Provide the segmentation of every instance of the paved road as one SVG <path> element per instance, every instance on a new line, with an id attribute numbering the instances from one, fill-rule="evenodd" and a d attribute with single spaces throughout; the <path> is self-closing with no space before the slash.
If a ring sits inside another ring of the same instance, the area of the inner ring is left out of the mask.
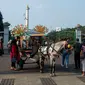
<path id="1" fill-rule="evenodd" d="M 40 72 L 39 74 L 39 69 L 37 65 L 37 64 L 28 65 L 28 64 L 24 66 L 24 70 L 20 71 L 11 71 L 10 68 L 10 59 L 9 55 L 5 55 L 2 57 L 0 57 L 0 81 L 3 79 L 11 79 L 11 78 L 15 79 L 15 84 L 13 85 L 43 85 L 41 81 L 41 78 L 48 78 L 46 79 L 50 78 L 49 73 L 50 71 L 49 66 L 47 63 L 45 66 L 45 73 L 41 74 Z M 57 62 L 56 69 L 56 74 L 57 76 L 52 78 L 54 82 L 58 85 L 85 85 L 85 83 L 79 79 L 85 80 L 85 78 L 84 78 L 80 76 L 81 74 L 82 73 L 78 70 L 74 70 L 73 67 L 74 69 L 73 61 L 74 63 L 73 59 L 73 55 L 71 55 L 70 58 L 70 64 L 69 69 L 63 68 L 62 68 L 60 64 L 61 60 L 61 58 L 57 59 L 56 64 Z"/>
<path id="2" fill-rule="evenodd" d="M 2 74 L 9 73 L 7 74 L 13 73 L 13 71 L 10 70 L 10 59 L 9 55 L 3 55 L 3 57 L 0 57 L 0 74 Z M 74 69 L 73 71 L 74 65 L 73 66 L 74 62 L 73 57 L 71 54 L 69 61 L 70 59 L 69 63 L 70 61 L 69 69 L 63 68 L 61 66 L 61 56 L 58 60 L 57 58 L 56 65 L 57 63 L 56 67 L 56 71 L 59 72 L 66 72 L 64 71 L 69 72 L 67 71 L 71 72 L 72 71 L 73 73 Z M 32 72 L 39 72 L 39 69 L 36 63 L 34 64 L 28 64 L 24 65 L 24 71 L 22 71 L 22 73 L 29 72 L 27 73 Z M 48 73 L 49 71 L 49 67 L 48 62 L 50 61 L 48 61 L 45 66 L 45 73 Z M 21 73 L 19 71 L 16 71 L 17 74 L 18 72 Z M 29 63 L 29 60 L 28 61 Z M 16 72 L 14 72 L 14 73 L 15 73 Z"/>

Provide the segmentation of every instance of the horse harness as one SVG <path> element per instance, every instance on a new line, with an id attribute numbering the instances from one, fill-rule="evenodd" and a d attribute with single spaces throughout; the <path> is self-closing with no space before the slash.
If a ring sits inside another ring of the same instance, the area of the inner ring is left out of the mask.
<path id="1" fill-rule="evenodd" d="M 47 54 L 44 54 L 41 50 L 40 48 L 40 52 L 43 57 L 44 56 L 48 56 L 49 58 L 49 52 L 48 51 L 51 46 L 52 50 L 52 53 L 54 50 L 57 54 L 61 54 L 59 52 L 54 49 L 55 45 L 54 43 L 53 48 L 51 45 L 46 48 L 47 50 Z M 61 50 L 62 46 L 62 44 L 60 48 Z M 58 56 L 59 58 L 59 55 Z"/>

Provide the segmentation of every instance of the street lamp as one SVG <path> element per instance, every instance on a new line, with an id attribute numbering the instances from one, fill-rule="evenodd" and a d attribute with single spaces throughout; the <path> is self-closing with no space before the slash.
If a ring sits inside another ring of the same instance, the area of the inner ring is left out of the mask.
<path id="1" fill-rule="evenodd" d="M 78 37 L 80 44 L 81 42 L 81 28 L 80 30 L 81 25 L 79 24 L 77 24 L 76 28 L 78 29 L 75 30 L 76 34 L 76 40 Z"/>

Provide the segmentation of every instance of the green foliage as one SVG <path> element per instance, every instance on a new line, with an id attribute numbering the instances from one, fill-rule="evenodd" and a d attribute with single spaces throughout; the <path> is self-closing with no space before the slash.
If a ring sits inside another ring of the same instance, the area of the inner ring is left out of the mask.
<path id="1" fill-rule="evenodd" d="M 56 30 L 50 32 L 50 34 L 49 32 L 47 36 L 53 41 L 57 41 L 66 39 L 70 39 L 70 43 L 73 44 L 74 43 L 76 38 L 75 34 L 75 30 L 78 28 L 75 27 L 73 28 L 67 28 L 62 30 L 58 32 L 54 31 Z M 79 27 L 81 30 L 82 34 L 85 34 L 85 26 L 81 26 Z M 83 36 L 82 37 L 83 39 Z M 85 38 L 85 37 L 84 36 L 84 38 Z"/>
<path id="2" fill-rule="evenodd" d="M 48 35 L 49 38 L 50 39 L 54 42 L 57 40 L 57 36 L 55 35 L 57 35 L 56 31 L 50 31 L 52 32 L 48 33 L 47 37 Z"/>

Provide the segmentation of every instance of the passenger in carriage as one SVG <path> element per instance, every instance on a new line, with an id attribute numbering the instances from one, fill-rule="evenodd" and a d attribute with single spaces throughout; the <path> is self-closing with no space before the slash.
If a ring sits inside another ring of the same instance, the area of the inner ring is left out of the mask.
<path id="1" fill-rule="evenodd" d="M 38 41 L 39 40 L 37 40 L 34 38 L 32 38 L 32 54 L 30 56 L 32 59 L 34 56 L 38 51 L 39 45 L 40 45 Z"/>
<path id="2" fill-rule="evenodd" d="M 26 49 L 27 48 L 26 44 L 26 40 L 23 40 L 22 43 L 22 49 Z"/>
<path id="3" fill-rule="evenodd" d="M 16 41 L 18 48 L 19 52 L 21 48 L 20 36 L 18 36 L 16 37 Z"/>

